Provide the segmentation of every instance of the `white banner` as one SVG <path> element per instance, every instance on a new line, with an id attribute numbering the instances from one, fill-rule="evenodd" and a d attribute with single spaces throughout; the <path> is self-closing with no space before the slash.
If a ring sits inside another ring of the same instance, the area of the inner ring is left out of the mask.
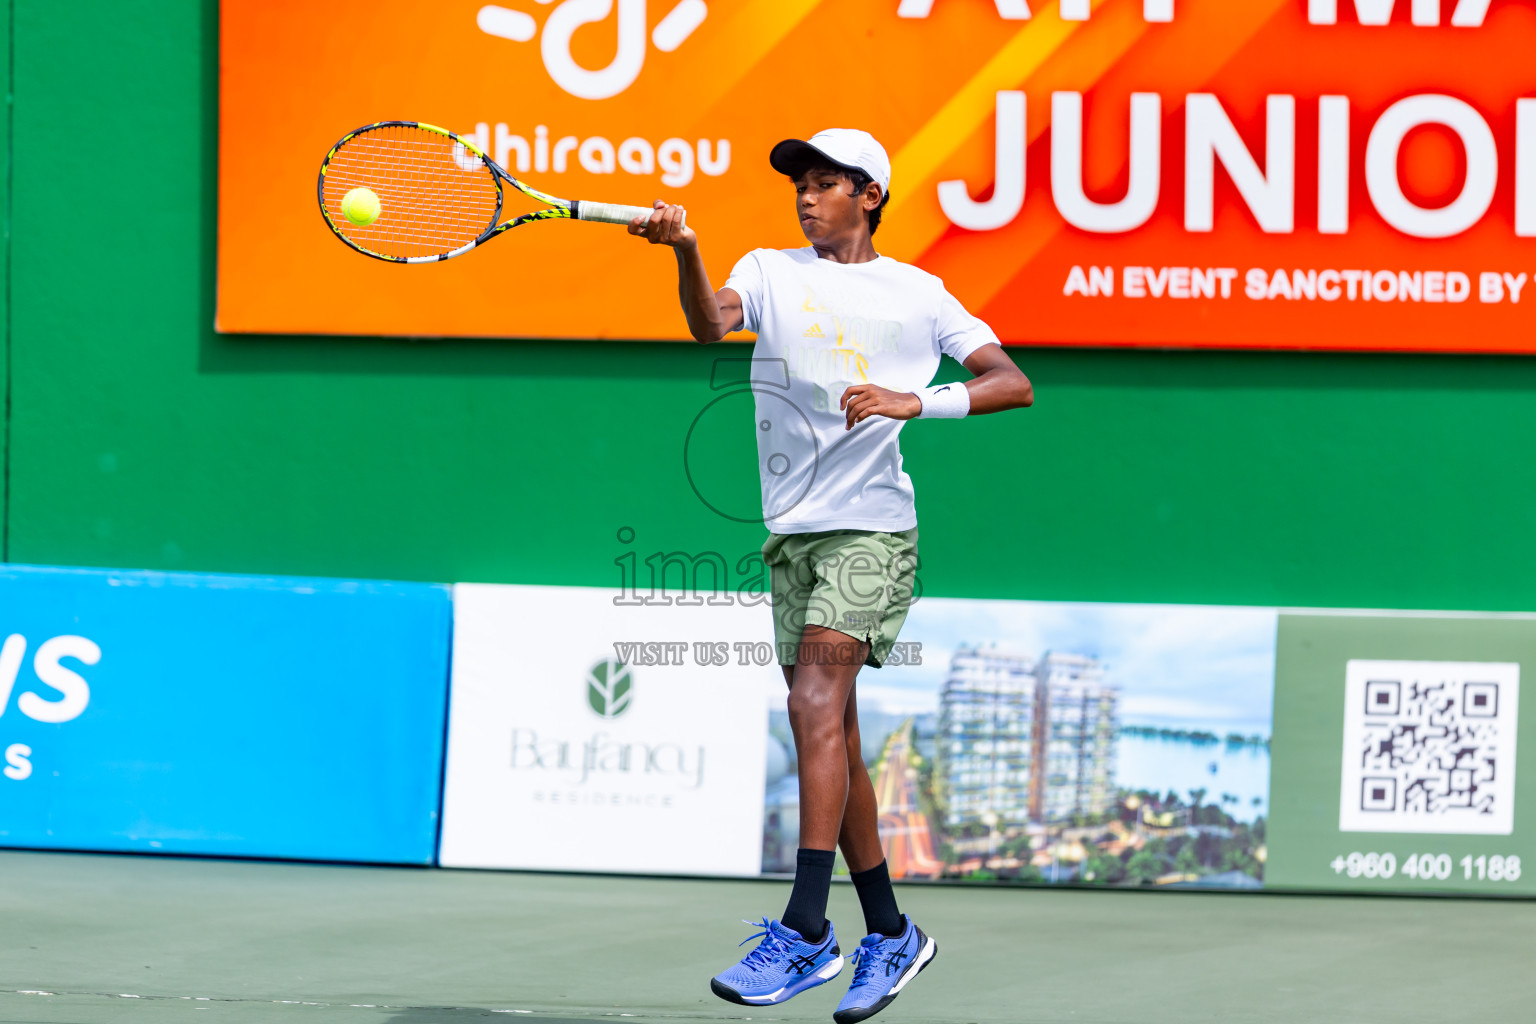
<path id="1" fill-rule="evenodd" d="M 761 869 L 767 727 L 766 692 L 784 687 L 779 667 L 742 654 L 762 652 L 774 635 L 767 603 L 689 606 L 615 605 L 617 589 L 461 584 L 455 588 L 455 628 L 440 863 L 445 866 L 684 874 L 757 875 Z"/>

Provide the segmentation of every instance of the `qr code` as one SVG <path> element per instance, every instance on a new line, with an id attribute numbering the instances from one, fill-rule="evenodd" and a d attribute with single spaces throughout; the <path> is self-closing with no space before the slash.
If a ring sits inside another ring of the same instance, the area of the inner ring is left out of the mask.
<path id="1" fill-rule="evenodd" d="M 1353 832 L 1507 835 L 1512 833 L 1519 680 L 1519 664 L 1447 662 L 1350 660 L 1347 665 L 1339 830 Z"/>

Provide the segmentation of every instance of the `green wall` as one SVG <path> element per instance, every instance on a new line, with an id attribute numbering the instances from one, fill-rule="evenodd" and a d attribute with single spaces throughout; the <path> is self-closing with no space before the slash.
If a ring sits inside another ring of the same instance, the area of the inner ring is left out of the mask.
<path id="1" fill-rule="evenodd" d="M 636 529 L 635 549 L 752 551 L 762 530 L 713 516 L 690 491 L 680 454 L 688 426 L 707 401 L 713 350 L 678 344 L 399 341 L 215 335 L 213 324 L 217 105 L 216 3 L 14 0 L 14 205 L 7 360 L 10 370 L 5 558 L 18 562 L 443 580 L 614 584 L 619 527 Z M 1288 354 L 1013 350 L 1038 387 L 1035 409 L 981 420 L 910 424 L 902 440 L 919 495 L 928 593 L 1103 600 L 1498 609 L 1532 608 L 1528 575 L 1536 545 L 1530 453 L 1536 449 L 1536 360 Z M 710 438 L 713 455 L 751 472 L 751 425 Z"/>

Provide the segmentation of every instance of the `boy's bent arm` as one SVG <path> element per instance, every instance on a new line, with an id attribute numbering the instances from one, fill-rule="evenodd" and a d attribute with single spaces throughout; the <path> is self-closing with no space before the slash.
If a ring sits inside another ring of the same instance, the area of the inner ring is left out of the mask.
<path id="1" fill-rule="evenodd" d="M 726 334 L 741 328 L 743 324 L 742 302 L 734 289 L 724 288 L 717 292 L 713 289 L 700 253 L 697 236 L 693 229 L 685 226 L 682 208 L 657 201 L 654 212 L 648 220 L 635 219 L 629 226 L 630 234 L 645 237 L 650 243 L 673 246 L 678 265 L 679 299 L 691 334 L 698 343 L 709 343 L 721 340 Z"/>
<path id="2" fill-rule="evenodd" d="M 986 344 L 977 349 L 963 364 L 974 377 L 965 384 L 969 392 L 970 414 L 984 414 L 1032 406 L 1034 399 L 1033 385 L 999 344 Z"/>
<path id="3" fill-rule="evenodd" d="M 980 347 L 963 362 L 964 367 L 973 374 L 973 379 L 964 383 L 968 393 L 969 407 L 968 415 L 994 413 L 1016 408 L 1026 408 L 1034 403 L 1033 385 L 999 344 L 989 343 Z M 916 418 L 923 410 L 922 399 L 915 393 L 893 391 L 873 384 L 851 386 L 843 394 L 840 407 L 845 412 L 847 430 L 872 415 L 901 420 Z"/>

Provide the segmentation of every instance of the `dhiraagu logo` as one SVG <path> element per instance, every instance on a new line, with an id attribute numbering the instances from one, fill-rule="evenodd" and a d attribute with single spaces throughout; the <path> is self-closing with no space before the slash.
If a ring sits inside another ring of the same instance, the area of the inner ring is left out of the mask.
<path id="1" fill-rule="evenodd" d="M 546 68 L 552 79 L 570 95 L 597 101 L 618 95 L 634 83 L 644 66 L 647 46 L 647 0 L 617 0 L 617 49 L 613 60 L 603 69 L 593 70 L 580 66 L 571 55 L 571 38 L 579 27 L 607 19 L 614 10 L 615 0 L 563 0 L 545 20 L 541 35 L 535 18 L 527 12 L 497 5 L 482 6 L 477 13 L 477 26 L 486 34 L 525 43 L 540 35 L 540 50 Z M 704 21 L 709 13 L 705 0 L 678 0 L 650 33 L 650 42 L 663 52 L 675 51 Z M 536 0 L 547 5 L 554 0 Z"/>
<path id="2" fill-rule="evenodd" d="M 596 663 L 586 674 L 586 696 L 589 707 L 599 716 L 605 719 L 614 719 L 624 714 L 631 705 L 633 677 L 631 668 L 616 659 L 608 658 Z"/>

